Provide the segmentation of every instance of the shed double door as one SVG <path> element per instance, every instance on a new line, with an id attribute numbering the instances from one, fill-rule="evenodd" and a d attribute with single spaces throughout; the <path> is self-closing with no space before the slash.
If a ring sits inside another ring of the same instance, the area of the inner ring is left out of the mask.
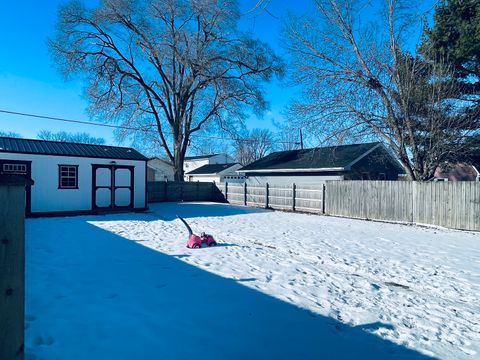
<path id="1" fill-rule="evenodd" d="M 134 167 L 123 165 L 108 165 L 92 164 L 92 209 L 126 209 L 133 208 L 134 202 Z"/>

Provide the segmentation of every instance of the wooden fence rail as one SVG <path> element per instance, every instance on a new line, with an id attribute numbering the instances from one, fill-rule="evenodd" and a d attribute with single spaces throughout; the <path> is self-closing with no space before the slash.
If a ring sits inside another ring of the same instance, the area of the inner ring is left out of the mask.
<path id="1" fill-rule="evenodd" d="M 258 185 L 225 183 L 218 186 L 219 190 L 228 203 L 250 206 L 342 216 L 355 218 L 436 225 L 459 229 L 480 231 L 480 182 L 428 182 L 424 183 L 400 181 L 327 181 L 323 184 L 315 185 L 280 185 L 272 184 Z"/>

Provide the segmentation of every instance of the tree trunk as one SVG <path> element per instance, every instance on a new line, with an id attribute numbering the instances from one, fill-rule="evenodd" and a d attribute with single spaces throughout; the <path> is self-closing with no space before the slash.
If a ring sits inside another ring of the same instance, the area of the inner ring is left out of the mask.
<path id="1" fill-rule="evenodd" d="M 177 181 L 184 181 L 184 172 L 183 168 L 184 162 L 184 152 L 181 145 L 181 142 L 177 143 L 177 141 L 174 146 L 174 180 Z"/>

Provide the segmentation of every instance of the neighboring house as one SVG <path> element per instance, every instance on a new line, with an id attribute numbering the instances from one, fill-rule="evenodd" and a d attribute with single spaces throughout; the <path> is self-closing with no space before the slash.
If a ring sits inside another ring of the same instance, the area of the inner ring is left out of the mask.
<path id="1" fill-rule="evenodd" d="M 480 181 L 480 159 L 476 159 L 478 160 L 471 163 L 472 164 L 465 163 L 449 164 L 444 167 L 438 167 L 435 172 L 434 177 L 434 181 Z"/>
<path id="2" fill-rule="evenodd" d="M 34 184 L 26 188 L 26 215 L 33 215 L 94 213 L 105 210 L 143 210 L 147 207 L 146 196 L 146 186 L 147 158 L 132 148 L 50 141 L 0 137 L 0 175 L 20 175 L 33 180 Z"/>
<path id="3" fill-rule="evenodd" d="M 172 163 L 166 160 L 156 157 L 148 159 L 147 167 L 148 165 L 147 171 L 147 175 L 148 181 L 174 181 L 174 167 Z"/>
<path id="4" fill-rule="evenodd" d="M 271 154 L 238 170 L 238 173 L 246 175 L 246 183 L 259 184 L 269 183 L 276 184 L 312 184 L 319 183 L 329 180 L 397 180 L 399 174 L 404 173 L 399 163 L 381 143 L 371 143 L 347 145 L 277 152 Z"/>
<path id="5" fill-rule="evenodd" d="M 208 164 L 186 173 L 187 181 L 217 182 L 215 183 L 224 182 L 226 177 L 230 179 L 226 181 L 232 182 L 232 178 L 238 178 L 236 182 L 240 182 L 240 180 L 244 176 L 236 174 L 236 170 L 240 169 L 242 165 L 238 163 L 230 163 L 226 164 Z"/>
<path id="6" fill-rule="evenodd" d="M 188 181 L 188 176 L 187 178 L 186 173 L 190 172 L 205 165 L 218 164 L 222 164 L 233 163 L 235 160 L 226 154 L 209 154 L 211 155 L 206 155 L 190 157 L 185 157 L 184 162 L 184 166 L 185 180 Z"/>

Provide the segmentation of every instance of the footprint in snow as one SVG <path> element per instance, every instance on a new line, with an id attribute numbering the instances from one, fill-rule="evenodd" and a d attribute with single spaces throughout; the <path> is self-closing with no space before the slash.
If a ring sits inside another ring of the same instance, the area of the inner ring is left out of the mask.
<path id="1" fill-rule="evenodd" d="M 50 336 L 44 337 L 40 336 L 36 336 L 34 340 L 34 345 L 37 346 L 50 346 L 54 344 L 55 342 L 54 338 Z"/>

